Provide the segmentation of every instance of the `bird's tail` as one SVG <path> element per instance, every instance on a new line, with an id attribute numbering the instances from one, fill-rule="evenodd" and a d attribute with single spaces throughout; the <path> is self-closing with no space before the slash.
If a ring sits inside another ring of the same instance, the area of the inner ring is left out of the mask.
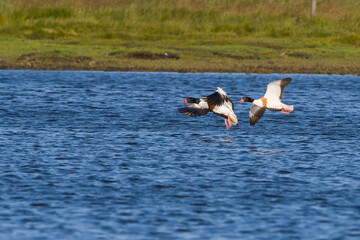
<path id="1" fill-rule="evenodd" d="M 230 112 L 230 121 L 236 125 L 238 125 L 238 120 L 236 114 L 234 112 Z"/>
<path id="2" fill-rule="evenodd" d="M 294 110 L 294 105 L 290 105 L 282 104 L 283 107 L 290 110 L 290 112 L 293 112 Z"/>

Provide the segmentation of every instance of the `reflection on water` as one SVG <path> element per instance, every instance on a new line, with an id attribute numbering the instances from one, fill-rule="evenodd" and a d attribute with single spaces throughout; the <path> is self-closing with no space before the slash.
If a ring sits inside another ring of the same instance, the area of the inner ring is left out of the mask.
<path id="1" fill-rule="evenodd" d="M 257 155 L 268 154 L 287 154 L 288 152 L 284 149 L 267 149 L 263 148 L 249 147 L 249 148 L 253 154 Z"/>
<path id="2" fill-rule="evenodd" d="M 201 138 L 197 138 L 196 141 L 212 142 L 233 142 L 235 141 L 234 138 L 219 139 L 215 139 L 204 137 L 199 137 Z"/>
<path id="3" fill-rule="evenodd" d="M 77 72 L 0 71 L 0 157 L 0 239 L 226 239 L 360 239 L 359 202 L 360 195 L 359 126 L 360 113 L 359 106 L 360 78 L 355 76 L 306 75 L 209 74 L 143 73 Z M 213 114 L 195 118 L 189 118 L 178 113 L 177 108 L 182 106 L 184 96 L 200 96 L 212 93 L 218 87 L 222 87 L 234 101 L 246 96 L 261 97 L 270 81 L 290 76 L 294 79 L 286 88 L 283 101 L 295 106 L 296 111 L 288 116 L 275 112 L 267 112 L 255 127 L 248 126 L 249 105 L 234 103 L 240 126 L 226 130 L 222 118 Z"/>

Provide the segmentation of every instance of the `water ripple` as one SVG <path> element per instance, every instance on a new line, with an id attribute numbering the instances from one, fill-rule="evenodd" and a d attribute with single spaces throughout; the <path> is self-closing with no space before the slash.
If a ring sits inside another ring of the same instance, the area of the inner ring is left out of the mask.
<path id="1" fill-rule="evenodd" d="M 359 111 L 355 106 L 359 105 L 360 79 L 356 76 L 305 75 L 211 74 L 79 72 L 0 71 L 0 99 L 2 103 L 0 110 L 0 149 L 1 153 L 0 192 L 0 239 L 243 239 L 356 239 L 360 237 L 360 208 Z M 221 117 L 209 114 L 200 118 L 189 118 L 176 112 L 184 97 L 197 97 L 212 93 L 217 86 L 222 87 L 235 102 L 245 94 L 255 98 L 261 97 L 269 81 L 290 76 L 294 79 L 285 90 L 283 101 L 295 105 L 296 111 L 288 116 L 268 111 L 255 127 L 250 127 L 248 121 L 249 105 L 235 103 L 235 110 L 239 119 L 239 126 L 227 131 Z"/>

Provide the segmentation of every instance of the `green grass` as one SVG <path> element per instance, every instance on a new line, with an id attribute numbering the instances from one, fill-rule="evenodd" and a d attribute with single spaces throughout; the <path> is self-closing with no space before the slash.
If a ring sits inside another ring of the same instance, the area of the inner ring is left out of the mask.
<path id="1" fill-rule="evenodd" d="M 0 68 L 58 69 L 132 70 L 149 71 L 193 71 L 274 72 L 306 72 L 359 74 L 360 61 L 360 0 L 336 0 L 318 1 L 317 14 L 315 19 L 311 20 L 309 16 L 309 1 L 271 0 L 129 0 L 81 0 L 77 1 L 63 0 L 1 0 L 0 6 Z M 152 52 L 152 59 L 134 58 L 132 53 Z M 166 52 L 176 54 L 179 58 L 160 58 Z"/>

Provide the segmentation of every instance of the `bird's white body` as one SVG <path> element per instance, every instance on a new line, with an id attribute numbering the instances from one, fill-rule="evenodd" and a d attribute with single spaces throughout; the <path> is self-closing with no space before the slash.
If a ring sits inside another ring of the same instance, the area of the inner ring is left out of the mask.
<path id="1" fill-rule="evenodd" d="M 223 104 L 221 105 L 215 105 L 214 109 L 212 111 L 217 114 L 219 115 L 226 116 L 230 116 L 231 123 L 238 124 L 238 122 L 236 114 L 234 112 L 233 107 L 233 103 L 230 101 L 225 100 Z M 220 94 L 222 98 L 227 99 L 228 97 L 226 93 L 222 88 L 218 87 L 217 88 L 216 92 L 217 92 Z"/>
<path id="2" fill-rule="evenodd" d="M 284 80 L 278 80 L 273 82 L 272 82 L 267 85 L 267 89 L 265 95 L 261 98 L 253 101 L 253 104 L 258 105 L 256 106 L 262 107 L 268 110 L 275 111 L 281 111 L 285 109 L 286 109 L 286 111 L 290 112 L 294 111 L 294 106 L 292 105 L 287 105 L 281 102 L 282 97 L 284 90 L 284 88 L 290 81 L 284 83 Z"/>

